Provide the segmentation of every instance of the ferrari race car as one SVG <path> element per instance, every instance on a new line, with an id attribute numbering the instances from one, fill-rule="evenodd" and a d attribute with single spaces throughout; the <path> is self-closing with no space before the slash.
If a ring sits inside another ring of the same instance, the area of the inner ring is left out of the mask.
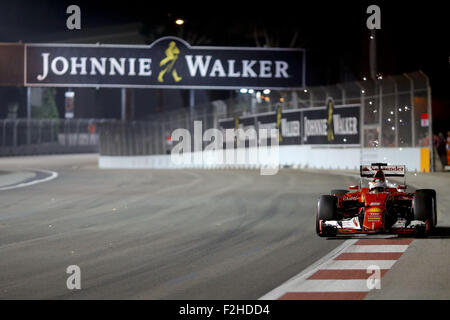
<path id="1" fill-rule="evenodd" d="M 318 200 L 316 215 L 316 233 L 322 237 L 331 237 L 346 234 L 372 234 L 376 233 L 403 234 L 422 236 L 429 234 L 430 230 L 435 227 L 437 222 L 436 205 L 436 192 L 432 189 L 419 189 L 414 192 L 406 192 L 407 184 L 389 184 L 385 177 L 405 177 L 405 166 L 397 165 L 388 165 L 384 163 L 373 163 L 373 164 L 360 166 L 360 185 L 350 186 L 348 190 L 332 190 L 330 195 L 322 195 Z M 368 187 L 362 187 L 363 178 L 372 178 Z"/>

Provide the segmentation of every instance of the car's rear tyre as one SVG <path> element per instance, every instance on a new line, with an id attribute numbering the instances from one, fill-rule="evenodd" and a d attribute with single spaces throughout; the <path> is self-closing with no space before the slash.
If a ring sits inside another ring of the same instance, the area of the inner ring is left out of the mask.
<path id="1" fill-rule="evenodd" d="M 432 222 L 431 226 L 434 227 L 437 225 L 437 208 L 436 195 L 436 191 L 433 189 L 417 189 L 416 192 L 421 194 L 425 194 L 431 197 L 432 199 Z"/>
<path id="2" fill-rule="evenodd" d="M 330 195 L 322 195 L 318 200 L 316 216 L 316 233 L 320 236 L 329 236 L 326 234 L 320 232 L 320 220 L 325 220 L 323 221 L 332 220 L 337 220 L 337 197 Z"/>
<path id="3" fill-rule="evenodd" d="M 341 198 L 343 195 L 343 193 L 348 193 L 348 190 L 342 189 L 333 189 L 330 191 L 330 195 L 335 196 L 339 198 Z"/>

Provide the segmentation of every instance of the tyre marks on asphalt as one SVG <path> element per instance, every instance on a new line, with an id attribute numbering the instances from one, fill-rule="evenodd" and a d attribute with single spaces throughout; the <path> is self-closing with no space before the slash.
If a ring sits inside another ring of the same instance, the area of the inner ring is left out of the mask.
<path id="1" fill-rule="evenodd" d="M 261 299 L 273 300 L 277 299 L 282 300 L 363 300 L 369 291 L 368 279 L 373 277 L 374 268 L 378 269 L 380 278 L 384 276 L 407 249 L 414 239 L 402 238 L 374 238 L 371 239 L 347 240 L 344 244 L 312 266 L 262 297 Z"/>

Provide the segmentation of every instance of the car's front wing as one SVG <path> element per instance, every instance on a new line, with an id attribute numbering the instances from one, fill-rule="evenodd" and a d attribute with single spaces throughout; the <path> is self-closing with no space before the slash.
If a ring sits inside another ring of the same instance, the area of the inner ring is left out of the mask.
<path id="1" fill-rule="evenodd" d="M 383 230 L 372 230 L 364 228 L 360 225 L 358 217 L 353 217 L 355 218 L 336 221 L 338 220 L 331 220 L 327 221 L 321 220 L 319 221 L 320 231 L 320 235 L 325 236 L 332 236 L 350 234 L 377 234 L 382 233 L 393 234 L 420 235 L 428 233 L 430 229 L 430 221 L 428 220 L 424 222 L 419 220 L 408 221 L 404 219 L 400 219 L 390 227 Z"/>

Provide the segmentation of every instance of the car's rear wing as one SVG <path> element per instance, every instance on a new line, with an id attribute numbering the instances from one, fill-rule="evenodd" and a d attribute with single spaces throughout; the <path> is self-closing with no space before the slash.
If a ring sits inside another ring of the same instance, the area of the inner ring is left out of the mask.
<path id="1" fill-rule="evenodd" d="M 373 177 L 377 171 L 378 170 L 382 170 L 385 176 L 388 177 L 392 176 L 405 177 L 406 167 L 405 165 L 388 165 L 385 163 L 373 163 L 370 165 L 361 165 L 360 168 L 360 176 L 363 177 Z"/>

